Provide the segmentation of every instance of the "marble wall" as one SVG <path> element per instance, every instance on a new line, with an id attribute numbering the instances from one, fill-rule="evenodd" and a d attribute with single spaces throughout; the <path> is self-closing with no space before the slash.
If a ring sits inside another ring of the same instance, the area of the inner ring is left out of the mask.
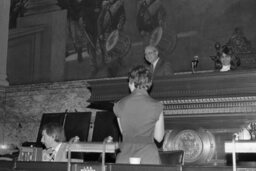
<path id="1" fill-rule="evenodd" d="M 11 86 L 4 88 L 0 92 L 0 137 L 0 143 L 4 143 L 2 142 L 18 145 L 25 141 L 34 142 L 36 141 L 41 118 L 43 113 L 53 113 L 64 112 L 67 110 L 70 112 L 78 111 L 79 112 L 90 111 L 86 107 L 90 104 L 86 101 L 90 98 L 90 92 L 88 89 L 88 85 L 86 81 L 79 81 L 61 82 L 53 83 L 33 84 L 27 85 Z"/>
<path id="2" fill-rule="evenodd" d="M 4 139 L 2 135 L 3 135 L 4 131 L 3 132 L 4 123 L 3 125 L 4 121 L 3 123 L 5 112 L 4 107 L 5 101 L 4 103 L 5 95 L 5 88 L 0 86 L 0 134 L 1 132 L 0 136 L 1 134 L 0 139 L 0 144 L 2 144 L 3 140 Z"/>

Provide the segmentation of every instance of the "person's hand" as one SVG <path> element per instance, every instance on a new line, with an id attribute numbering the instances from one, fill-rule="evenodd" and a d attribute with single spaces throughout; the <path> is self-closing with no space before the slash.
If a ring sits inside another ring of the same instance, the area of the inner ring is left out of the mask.
<path id="1" fill-rule="evenodd" d="M 49 150 L 43 150 L 42 153 L 42 161 L 50 161 L 51 160 L 51 156 L 49 154 Z"/>
<path id="2" fill-rule="evenodd" d="M 75 135 L 74 140 L 73 142 L 76 143 L 80 141 L 80 139 L 77 135 L 76 137 Z"/>
<path id="3" fill-rule="evenodd" d="M 79 142 L 79 139 L 81 139 L 77 136 L 73 137 L 69 140 L 69 143 L 75 143 Z"/>
<path id="4" fill-rule="evenodd" d="M 111 136 L 106 137 L 104 140 L 106 143 L 112 143 L 113 141 L 113 137 Z"/>

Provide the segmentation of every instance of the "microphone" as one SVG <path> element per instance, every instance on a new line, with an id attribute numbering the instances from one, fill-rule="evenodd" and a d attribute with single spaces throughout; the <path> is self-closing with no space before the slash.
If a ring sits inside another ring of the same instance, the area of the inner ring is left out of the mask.
<path id="1" fill-rule="evenodd" d="M 102 159 L 102 171 L 105 171 L 105 156 L 106 148 L 106 144 L 109 143 L 113 142 L 113 137 L 109 136 L 107 137 L 103 140 L 103 144 Z"/>
<path id="2" fill-rule="evenodd" d="M 70 148 L 71 144 L 76 143 L 79 141 L 79 137 L 78 136 L 74 136 L 76 137 L 72 137 L 69 141 L 68 146 L 68 171 L 71 171 L 71 149 Z"/>
<path id="3" fill-rule="evenodd" d="M 75 143 L 79 142 L 80 138 L 78 136 L 74 136 L 76 137 L 72 137 L 69 141 L 69 144 Z"/>
<path id="4" fill-rule="evenodd" d="M 195 73 L 198 66 L 199 61 L 199 57 L 198 56 L 194 56 L 194 57 L 191 63 L 192 71 L 192 73 Z"/>
<path id="5" fill-rule="evenodd" d="M 232 139 L 236 141 L 240 138 L 239 137 L 238 133 L 234 133 L 232 136 Z"/>

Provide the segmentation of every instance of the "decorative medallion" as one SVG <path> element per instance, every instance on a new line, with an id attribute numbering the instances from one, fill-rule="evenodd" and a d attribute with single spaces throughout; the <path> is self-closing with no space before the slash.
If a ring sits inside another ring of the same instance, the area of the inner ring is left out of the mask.
<path id="1" fill-rule="evenodd" d="M 193 162 L 197 160 L 200 156 L 202 152 L 203 148 L 203 143 L 197 132 L 193 130 L 184 130 L 180 132 L 175 136 L 174 147 L 177 150 L 184 150 L 185 156 L 185 161 Z"/>
<path id="2" fill-rule="evenodd" d="M 163 150 L 165 151 L 182 150 L 184 151 L 184 159 L 185 163 L 209 163 L 212 159 L 215 153 L 215 149 L 216 147 L 214 135 L 209 131 L 201 128 L 202 129 L 195 130 L 189 129 L 180 131 L 178 130 L 170 130 L 166 133 L 165 140 L 163 146 Z"/>

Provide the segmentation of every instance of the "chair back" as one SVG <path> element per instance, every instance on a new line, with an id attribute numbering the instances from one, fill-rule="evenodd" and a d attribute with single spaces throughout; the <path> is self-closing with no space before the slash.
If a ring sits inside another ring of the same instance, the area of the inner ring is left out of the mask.
<path id="1" fill-rule="evenodd" d="M 182 150 L 176 150 L 172 151 L 159 151 L 159 153 L 161 164 L 176 165 L 184 165 L 184 151 Z"/>

